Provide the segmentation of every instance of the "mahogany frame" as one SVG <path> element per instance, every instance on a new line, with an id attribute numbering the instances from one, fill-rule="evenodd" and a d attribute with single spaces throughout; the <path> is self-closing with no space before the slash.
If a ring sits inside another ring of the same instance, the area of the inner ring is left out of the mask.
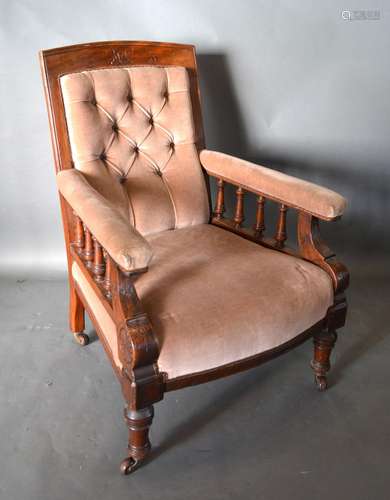
<path id="1" fill-rule="evenodd" d="M 319 238 L 318 219 L 303 210 L 298 209 L 298 250 L 287 247 L 286 217 L 289 206 L 282 200 L 271 200 L 280 204 L 279 220 L 274 238 L 265 237 L 264 205 L 266 196 L 262 192 L 252 191 L 257 197 L 256 225 L 252 228 L 242 228 L 244 217 L 244 194 L 249 188 L 238 185 L 236 190 L 237 202 L 233 220 L 224 217 L 224 179 L 219 177 L 215 208 L 210 223 L 262 245 L 310 261 L 324 269 L 332 277 L 335 293 L 335 302 L 321 321 L 284 345 L 252 357 L 199 373 L 173 379 L 158 370 L 159 349 L 157 340 L 133 285 L 133 275 L 122 270 L 94 237 L 60 194 L 60 200 L 67 255 L 70 295 L 69 321 L 71 330 L 79 344 L 86 345 L 89 340 L 84 331 L 84 312 L 88 313 L 119 380 L 126 403 L 125 418 L 129 431 L 129 455 L 121 464 L 122 473 L 127 474 L 145 459 L 150 449 L 148 431 L 153 419 L 153 404 L 162 399 L 164 392 L 202 383 L 248 369 L 273 358 L 313 336 L 315 348 L 312 365 L 319 390 L 327 388 L 326 374 L 330 367 L 329 358 L 336 339 L 336 330 L 344 325 L 347 307 L 343 292 L 348 287 L 348 271 Z M 196 135 L 196 145 L 199 151 L 204 148 L 204 136 L 195 49 L 192 45 L 136 41 L 109 41 L 69 46 L 41 51 L 40 59 L 50 126 L 56 172 L 73 167 L 59 79 L 63 74 L 87 70 L 135 65 L 184 66 L 189 74 Z M 99 324 L 79 287 L 72 277 L 72 262 L 77 264 L 117 327 L 119 357 L 123 367 L 119 370 Z M 204 172 L 208 189 L 211 204 L 208 173 Z"/>

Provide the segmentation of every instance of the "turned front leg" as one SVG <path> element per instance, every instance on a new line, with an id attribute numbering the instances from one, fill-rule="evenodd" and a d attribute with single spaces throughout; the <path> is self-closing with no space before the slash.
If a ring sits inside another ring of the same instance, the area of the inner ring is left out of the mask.
<path id="1" fill-rule="evenodd" d="M 151 444 L 149 440 L 149 429 L 152 423 L 154 413 L 153 406 L 151 406 L 140 410 L 134 411 L 126 408 L 124 413 L 125 419 L 129 432 L 129 440 L 128 442 L 129 456 L 123 460 L 120 467 L 122 474 L 129 474 L 146 458 L 149 453 L 151 448 Z"/>
<path id="2" fill-rule="evenodd" d="M 320 391 L 323 391 L 327 389 L 327 373 L 330 369 L 330 356 L 337 339 L 337 333 L 334 331 L 325 331 L 314 335 L 313 339 L 314 345 L 314 358 L 311 363 L 311 365 L 315 375 L 315 381 Z"/>

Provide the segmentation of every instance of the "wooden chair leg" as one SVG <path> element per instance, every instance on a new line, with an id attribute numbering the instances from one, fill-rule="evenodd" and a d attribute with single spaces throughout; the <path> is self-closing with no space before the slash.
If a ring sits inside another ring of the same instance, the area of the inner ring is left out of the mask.
<path id="1" fill-rule="evenodd" d="M 89 343 L 89 339 L 88 335 L 84 333 L 85 325 L 85 310 L 83 305 L 81 301 L 73 284 L 70 284 L 70 301 L 69 318 L 70 328 L 76 341 L 81 345 L 84 346 Z"/>
<path id="2" fill-rule="evenodd" d="M 330 356 L 337 339 L 337 335 L 336 331 L 324 331 L 313 336 L 314 347 L 314 358 L 311 363 L 311 366 L 314 371 L 316 384 L 319 390 L 322 391 L 326 390 L 328 386 L 326 374 L 330 369 Z"/>
<path id="3" fill-rule="evenodd" d="M 129 456 L 121 462 L 120 469 L 122 474 L 127 475 L 134 471 L 145 459 L 150 452 L 151 446 L 148 435 L 150 426 L 151 426 L 154 414 L 153 405 L 140 410 L 134 411 L 126 408 L 124 413 L 125 419 L 129 432 L 129 438 L 128 442 Z"/>

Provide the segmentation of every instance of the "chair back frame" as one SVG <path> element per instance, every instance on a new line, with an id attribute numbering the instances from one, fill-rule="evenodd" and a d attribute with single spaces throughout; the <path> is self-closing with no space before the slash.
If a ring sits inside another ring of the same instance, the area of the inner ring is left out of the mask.
<path id="1" fill-rule="evenodd" d="M 196 137 L 196 146 L 198 150 L 204 149 L 204 134 L 195 50 L 194 45 L 143 41 L 107 41 L 67 46 L 40 51 L 40 62 L 48 114 L 56 174 L 63 169 L 73 168 L 71 150 L 60 83 L 60 77 L 66 74 L 91 70 L 133 66 L 131 65 L 181 66 L 186 68 L 190 78 L 190 89 Z M 70 244 L 76 237 L 72 210 L 60 195 L 61 208 L 68 260 L 68 267 L 70 272 L 71 259 L 69 253 Z M 204 174 L 209 197 L 209 203 L 211 207 L 208 175 Z"/>

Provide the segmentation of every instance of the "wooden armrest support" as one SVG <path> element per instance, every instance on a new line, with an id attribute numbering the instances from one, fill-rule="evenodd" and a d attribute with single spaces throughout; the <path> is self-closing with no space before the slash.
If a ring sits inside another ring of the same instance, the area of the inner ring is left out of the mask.
<path id="1" fill-rule="evenodd" d="M 112 304 L 114 316 L 116 320 L 118 332 L 118 343 L 119 357 L 123 367 L 122 390 L 127 400 L 136 409 L 145 407 L 162 399 L 164 390 L 164 374 L 159 372 L 157 363 L 160 351 L 158 340 L 147 315 L 143 310 L 134 286 L 132 274 L 124 272 L 116 266 L 111 265 Z"/>
<path id="2" fill-rule="evenodd" d="M 299 212 L 297 229 L 298 235 L 298 244 L 300 256 L 307 260 L 312 262 L 325 270 L 331 277 L 333 282 L 335 293 L 338 294 L 346 290 L 349 284 L 349 274 L 348 270 L 344 264 L 337 260 L 336 256 L 322 240 L 320 234 L 319 223 L 318 219 L 309 214 L 303 212 Z"/>
<path id="3" fill-rule="evenodd" d="M 164 373 L 159 373 L 157 363 L 160 350 L 158 340 L 154 333 L 147 315 L 143 310 L 134 286 L 134 279 L 136 275 L 147 270 L 147 268 L 130 271 L 124 270 L 99 243 L 95 237 L 78 216 L 74 213 L 74 241 L 71 245 L 71 254 L 78 264 L 85 267 L 92 277 L 94 289 L 98 292 L 98 297 L 104 302 L 104 306 L 112 318 L 117 328 L 117 338 L 119 359 L 122 365 L 121 378 L 122 390 L 126 399 L 134 410 L 143 408 L 162 399 L 164 383 Z"/>

